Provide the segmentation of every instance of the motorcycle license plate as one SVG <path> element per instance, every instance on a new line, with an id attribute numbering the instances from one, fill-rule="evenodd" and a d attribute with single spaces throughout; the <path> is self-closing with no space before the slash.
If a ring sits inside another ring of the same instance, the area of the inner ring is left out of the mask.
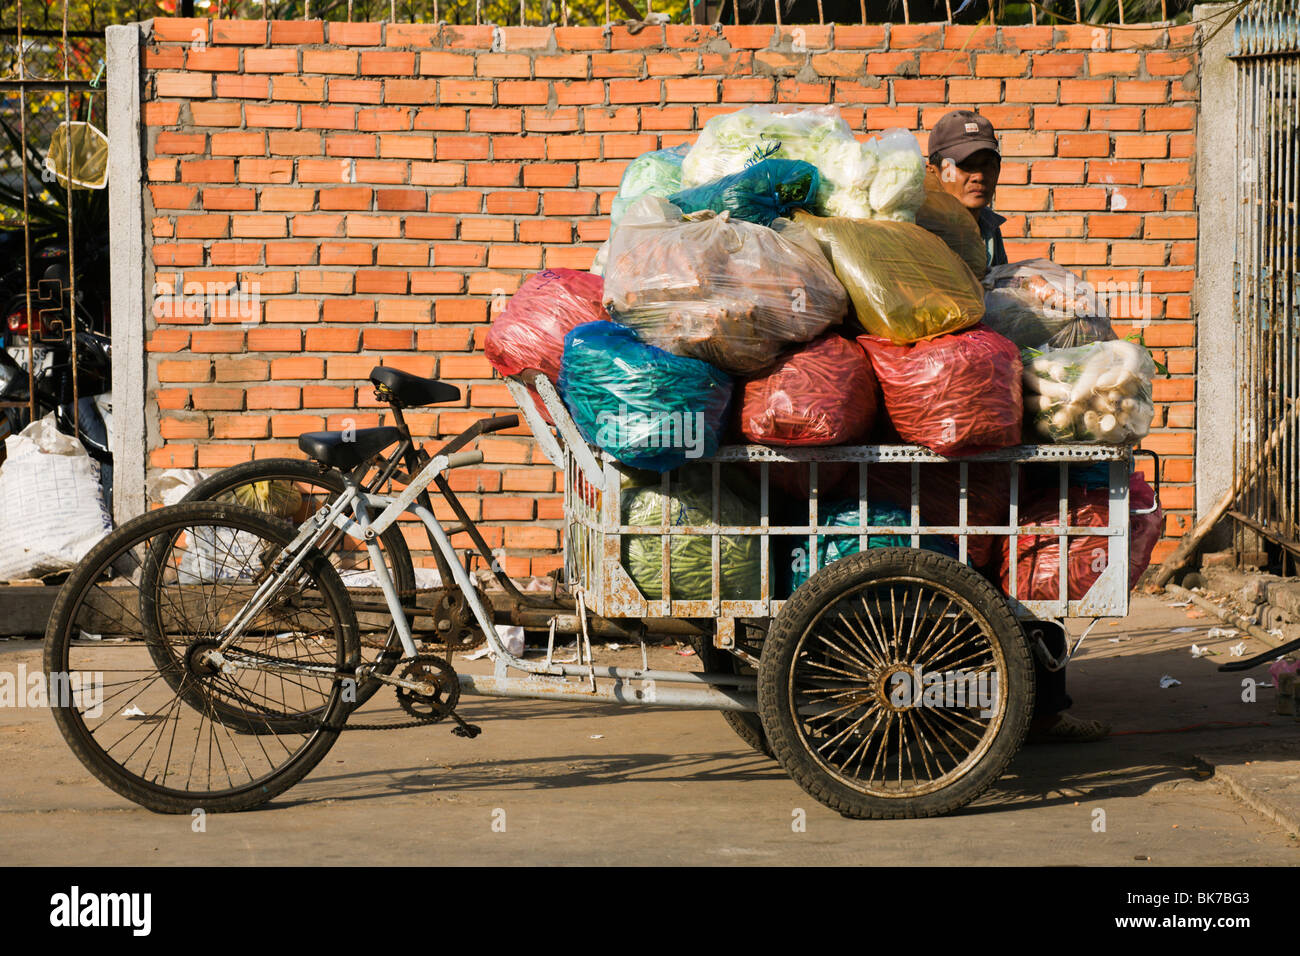
<path id="1" fill-rule="evenodd" d="M 11 358 L 23 369 L 28 369 L 28 353 L 32 352 L 32 370 L 37 372 L 42 369 L 50 349 L 39 347 L 32 349 L 25 347 L 9 347 L 7 351 Z"/>

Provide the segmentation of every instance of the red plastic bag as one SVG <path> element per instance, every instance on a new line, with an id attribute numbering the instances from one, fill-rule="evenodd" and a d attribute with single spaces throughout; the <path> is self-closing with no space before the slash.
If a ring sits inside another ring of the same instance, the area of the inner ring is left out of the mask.
<path id="1" fill-rule="evenodd" d="M 1154 491 L 1141 474 L 1133 473 L 1130 482 L 1130 589 L 1136 586 L 1137 582 L 1149 565 L 1154 547 L 1163 534 L 1163 512 L 1156 502 Z"/>
<path id="2" fill-rule="evenodd" d="M 593 321 L 609 321 L 609 316 L 601 304 L 604 279 L 591 273 L 565 268 L 546 269 L 528 277 L 511 298 L 507 306 L 492 322 L 485 340 L 485 354 L 491 364 L 503 376 L 518 375 L 529 369 L 541 371 L 554 383 L 558 380 L 563 352 L 565 335 L 576 326 Z M 548 422 L 550 418 L 535 391 L 533 399 Z"/>
<path id="3" fill-rule="evenodd" d="M 749 442 L 778 446 L 800 446 L 854 444 L 862 442 L 871 431 L 877 409 L 876 380 L 867 357 L 859 345 L 836 334 L 828 334 L 783 355 L 769 371 L 745 381 L 740 408 L 740 428 Z"/>
<path id="4" fill-rule="evenodd" d="M 865 347 L 882 388 L 884 403 L 891 423 L 905 442 L 919 444 L 943 455 L 991 450 L 1019 444 L 1022 435 L 1022 365 L 1016 345 L 981 324 L 968 330 L 912 344 L 895 344 L 877 336 L 861 335 L 857 341 Z"/>
<path id="5" fill-rule="evenodd" d="M 1017 597 L 1022 600 L 1059 600 L 1059 538 L 1054 536 L 1023 536 L 1018 541 Z M 1135 472 L 1130 479 L 1129 589 L 1133 588 L 1149 564 L 1151 552 L 1161 533 L 1162 516 L 1159 508 L 1145 514 L 1137 513 L 1154 506 L 1154 492 L 1141 474 Z M 1108 537 L 1089 535 L 1069 538 L 1068 600 L 1081 600 L 1106 568 L 1109 552 Z M 1072 526 L 1107 526 L 1109 490 L 1071 488 L 1067 521 Z M 1059 505 L 1055 497 L 1027 505 L 1019 517 L 1022 525 L 1059 525 Z M 1010 540 L 1003 538 L 1000 573 L 1002 589 L 1007 594 L 1010 589 Z"/>

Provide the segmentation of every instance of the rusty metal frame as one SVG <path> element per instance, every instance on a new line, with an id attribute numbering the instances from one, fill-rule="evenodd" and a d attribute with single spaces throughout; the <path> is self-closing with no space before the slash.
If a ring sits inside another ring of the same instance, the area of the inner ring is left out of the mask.
<path id="1" fill-rule="evenodd" d="M 1069 600 L 1069 560 L 1060 560 L 1057 600 L 1007 600 L 1021 619 L 1123 617 L 1128 611 L 1129 478 L 1133 467 L 1131 448 L 1107 444 L 1027 445 L 951 460 L 918 446 L 869 445 L 780 449 L 754 445 L 724 446 L 711 458 L 698 462 L 712 468 L 712 521 L 705 525 L 668 525 L 668 509 L 663 509 L 660 527 L 623 524 L 620 497 L 628 471 L 610 455 L 569 439 L 578 431 L 562 401 L 542 375 L 533 380 L 559 435 L 529 418 L 538 442 L 560 441 L 564 458 L 564 568 L 569 585 L 584 588 L 593 612 L 607 618 L 710 618 L 733 623 L 736 618 L 775 618 L 785 601 L 773 596 L 770 538 L 780 535 L 808 536 L 809 574 L 817 571 L 817 535 L 858 535 L 861 549 L 872 534 L 907 535 L 917 548 L 923 535 L 952 535 L 958 541 L 958 560 L 966 561 L 970 536 L 1007 536 L 1017 556 L 1021 536 L 1057 536 L 1060 556 L 1069 556 L 1068 539 L 1075 537 L 1107 538 L 1107 566 L 1080 600 Z M 818 465 L 826 462 L 858 465 L 860 515 L 866 512 L 872 464 L 911 464 L 910 515 L 908 525 L 825 525 L 819 521 Z M 671 540 L 678 535 L 710 537 L 713 561 L 710 598 L 703 600 L 672 600 L 671 596 Z M 747 600 L 725 600 L 721 594 L 719 559 L 722 537 L 751 535 L 760 539 L 760 593 Z M 1010 506 L 1006 524 L 973 525 L 968 518 L 969 463 L 1003 463 L 1009 468 Z M 1108 523 L 1104 526 L 1069 526 L 1068 466 L 1108 462 Z M 779 463 L 803 463 L 809 470 L 809 518 L 807 524 L 775 525 L 770 521 L 770 466 Z M 757 465 L 760 470 L 759 523 L 749 525 L 723 524 L 718 521 L 722 467 L 741 464 Z M 1057 464 L 1059 524 L 1042 526 L 1019 524 L 1021 464 Z M 927 525 L 920 523 L 920 477 L 923 466 L 959 463 L 958 524 Z M 623 538 L 627 535 L 662 536 L 662 591 L 658 597 L 644 596 L 622 565 Z M 589 466 L 581 462 L 589 454 L 600 462 L 601 482 L 592 481 Z M 1010 562 L 1010 594 L 1017 594 L 1018 561 Z M 672 482 L 666 473 L 661 488 L 668 494 Z"/>

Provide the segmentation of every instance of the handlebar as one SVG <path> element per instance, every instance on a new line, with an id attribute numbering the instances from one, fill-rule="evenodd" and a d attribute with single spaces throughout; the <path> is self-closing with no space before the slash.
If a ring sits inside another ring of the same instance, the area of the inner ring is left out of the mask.
<path id="1" fill-rule="evenodd" d="M 455 468 L 478 464 L 484 460 L 484 455 L 482 451 L 474 450 L 476 451 L 462 452 L 449 455 L 447 467 L 448 470 Z"/>
<path id="2" fill-rule="evenodd" d="M 435 454 L 450 454 L 457 451 L 475 438 L 486 432 L 492 432 L 517 426 L 520 420 L 516 413 L 491 418 L 479 420 L 442 446 Z"/>

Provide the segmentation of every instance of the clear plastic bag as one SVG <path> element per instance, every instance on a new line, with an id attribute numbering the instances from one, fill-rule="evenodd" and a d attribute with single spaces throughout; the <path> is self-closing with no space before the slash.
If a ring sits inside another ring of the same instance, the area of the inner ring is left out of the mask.
<path id="1" fill-rule="evenodd" d="M 709 600 L 712 596 L 712 538 L 707 535 L 672 535 L 670 547 L 670 598 L 674 600 Z M 721 536 L 719 558 L 721 599 L 754 600 L 760 596 L 760 540 L 759 536 Z M 684 468 L 675 476 L 667 498 L 668 524 L 674 526 L 711 524 L 713 520 L 712 468 Z M 657 601 L 663 597 L 663 536 L 627 534 L 622 538 L 623 564 L 644 596 Z M 633 526 L 661 527 L 664 518 L 665 498 L 659 485 L 624 484 L 621 503 L 625 524 Z M 757 507 L 723 484 L 719 489 L 719 524 L 749 525 L 758 524 Z"/>
<path id="2" fill-rule="evenodd" d="M 638 199 L 644 196 L 665 198 L 679 190 L 682 185 L 682 166 L 683 160 L 690 148 L 690 144 L 680 144 L 675 147 L 647 152 L 634 159 L 625 169 L 618 192 L 611 205 L 611 224 L 617 228 L 630 206 Z"/>
<path id="3" fill-rule="evenodd" d="M 877 384 L 870 363 L 859 345 L 831 332 L 781 358 L 772 369 L 744 383 L 739 418 L 743 437 L 755 443 L 779 446 L 804 446 L 854 444 L 866 439 L 874 423 L 877 407 Z"/>
<path id="4" fill-rule="evenodd" d="M 980 325 L 967 331 L 909 345 L 899 345 L 874 336 L 859 337 L 872 362 L 884 396 L 884 403 L 891 423 L 905 442 L 919 444 L 943 455 L 991 450 L 1020 444 L 1022 424 L 1021 359 L 1018 350 L 1007 339 Z"/>
<path id="5" fill-rule="evenodd" d="M 809 208 L 814 204 L 821 177 L 816 167 L 807 162 L 777 159 L 767 159 L 721 179 L 675 193 L 668 200 L 686 213 L 707 209 L 718 213 L 727 212 L 732 218 L 766 226 L 774 219 L 788 215 L 794 208 Z"/>
<path id="6" fill-rule="evenodd" d="M 931 172 L 926 174 L 924 182 L 925 196 L 924 201 L 916 213 L 916 223 L 941 238 L 966 264 L 979 279 L 987 272 L 987 250 L 976 220 L 969 210 L 944 189 L 937 174 Z M 986 315 L 989 307 L 986 295 L 985 303 Z"/>
<path id="7" fill-rule="evenodd" d="M 1051 442 L 1101 442 L 1121 444 L 1139 440 L 1148 433 L 1154 413 L 1150 384 L 1156 368 L 1147 349 L 1126 339 L 1093 343 L 1069 349 L 1025 350 L 1024 383 L 1025 413 L 1039 436 Z"/>
<path id="8" fill-rule="evenodd" d="M 707 123 L 682 164 L 682 188 L 690 188 L 736 173 L 766 158 L 803 160 L 816 166 L 821 174 L 816 206 L 821 213 L 867 219 L 873 214 L 869 195 L 879 160 L 877 141 L 859 142 L 836 106 L 804 107 L 763 103 L 711 118 Z"/>
<path id="9" fill-rule="evenodd" d="M 943 240 L 914 223 L 874 221 L 819 217 L 796 211 L 793 223 L 805 227 L 821 245 L 853 302 L 858 324 L 867 332 L 900 344 L 951 333 L 976 325 L 984 314 L 983 291 L 977 279 Z M 772 225 L 778 232 L 784 228 L 782 219 Z"/>
<path id="10" fill-rule="evenodd" d="M 1097 341 L 1110 341 L 1116 338 L 1109 321 L 1106 303 L 1092 285 L 1068 270 L 1045 259 L 1035 259 L 993 267 L 984 277 L 985 295 L 985 323 L 1023 348 L 1071 348 Z"/>
<path id="11" fill-rule="evenodd" d="M 714 455 L 726 427 L 733 388 L 731 377 L 704 362 L 674 355 L 640 341 L 632 330 L 608 321 L 579 326 L 567 335 L 558 390 L 584 438 L 630 466 L 661 472 L 671 470 L 689 460 Z"/>
<path id="12" fill-rule="evenodd" d="M 915 135 L 905 130 L 896 128 L 887 131 L 881 136 L 877 148 L 879 160 L 868 196 L 873 218 L 884 220 L 915 222 L 917 211 L 925 200 L 925 162 Z"/>
<path id="13" fill-rule="evenodd" d="M 734 374 L 750 375 L 767 367 L 791 344 L 809 341 L 840 322 L 847 309 L 847 296 L 824 257 L 804 245 L 786 239 L 766 227 L 707 213 L 694 213 L 689 221 L 653 220 L 639 215 L 645 208 L 639 203 L 613 236 L 605 278 L 604 304 L 620 323 L 635 329 L 645 341 L 675 354 L 700 359 Z"/>

